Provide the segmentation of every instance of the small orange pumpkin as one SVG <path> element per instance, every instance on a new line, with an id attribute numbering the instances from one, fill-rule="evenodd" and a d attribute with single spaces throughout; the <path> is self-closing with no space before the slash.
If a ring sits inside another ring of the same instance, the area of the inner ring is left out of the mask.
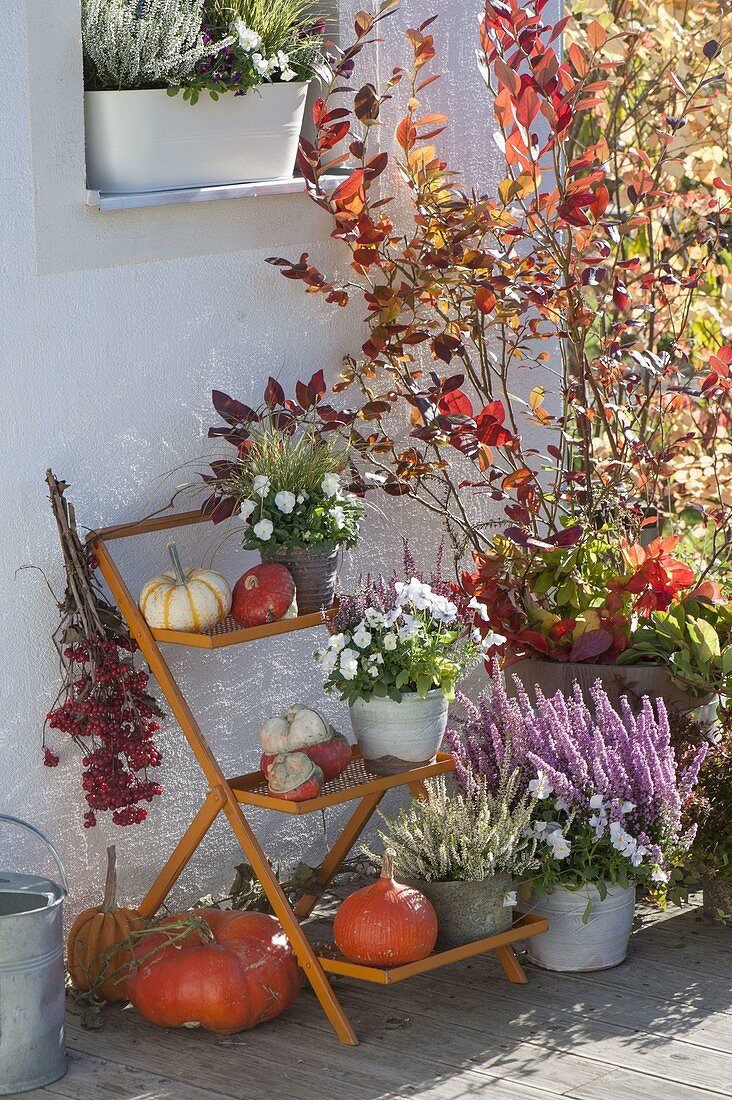
<path id="1" fill-rule="evenodd" d="M 434 949 L 438 932 L 438 922 L 434 908 L 426 897 L 414 888 L 395 882 L 393 878 L 395 853 L 388 848 L 383 857 L 381 876 L 376 883 L 352 894 L 344 900 L 336 914 L 334 924 L 334 936 L 337 947 L 347 960 L 364 965 L 390 967 L 425 959 Z"/>
<path id="2" fill-rule="evenodd" d="M 137 910 L 116 907 L 116 847 L 111 845 L 107 850 L 107 872 L 102 906 L 85 909 L 76 919 L 70 931 L 67 943 L 67 963 L 72 982 L 77 989 L 87 992 L 93 988 L 100 997 L 109 1002 L 128 1000 L 127 983 L 128 975 L 127 968 L 133 958 L 129 946 L 129 933 L 144 928 L 145 920 Z"/>

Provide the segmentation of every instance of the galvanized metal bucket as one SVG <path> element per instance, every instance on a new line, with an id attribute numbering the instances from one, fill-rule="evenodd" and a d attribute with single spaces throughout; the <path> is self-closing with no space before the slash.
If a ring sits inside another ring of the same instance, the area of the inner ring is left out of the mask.
<path id="1" fill-rule="evenodd" d="M 260 552 L 262 561 L 273 562 L 283 565 L 289 570 L 295 582 L 298 611 L 300 615 L 315 613 L 323 608 L 330 609 L 334 600 L 338 563 L 339 551 L 298 548 L 280 548 L 270 552 L 264 547 Z"/>
<path id="2" fill-rule="evenodd" d="M 62 1077 L 67 1072 L 64 1029 L 65 1003 L 62 916 L 62 903 L 68 892 L 68 883 L 60 858 L 44 834 L 30 824 L 6 814 L 0 814 L 0 820 L 24 829 L 43 841 L 57 865 L 62 885 L 40 876 L 0 871 L 0 1095 L 8 1095 L 40 1088 Z"/>

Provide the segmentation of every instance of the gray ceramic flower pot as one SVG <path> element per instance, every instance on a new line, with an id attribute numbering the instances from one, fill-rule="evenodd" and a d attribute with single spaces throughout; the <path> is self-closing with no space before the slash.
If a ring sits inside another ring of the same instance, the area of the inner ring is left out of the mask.
<path id="1" fill-rule="evenodd" d="M 357 699 L 350 707 L 351 722 L 356 741 L 370 770 L 376 774 L 393 775 L 432 763 L 441 744 L 447 724 L 448 703 L 440 689 L 429 691 L 424 699 L 417 693 L 404 694 L 400 702 L 387 698 Z"/>
<path id="2" fill-rule="evenodd" d="M 438 945 L 446 950 L 506 931 L 512 925 L 513 913 L 512 907 L 504 905 L 504 895 L 513 889 L 513 881 L 509 874 L 498 874 L 481 881 L 456 881 L 432 882 L 407 878 L 407 884 L 413 886 L 426 896 L 433 906 L 438 918 Z"/>
<path id="3" fill-rule="evenodd" d="M 635 900 L 635 888 L 608 885 L 606 898 L 602 901 L 595 885 L 588 885 L 580 890 L 570 891 L 560 885 L 545 895 L 533 894 L 526 903 L 522 902 L 520 907 L 523 912 L 548 917 L 549 927 L 546 933 L 526 941 L 527 956 L 530 961 L 545 969 L 562 972 L 581 972 L 607 969 L 619 965 L 626 958 L 633 919 Z M 589 918 L 583 921 L 589 900 L 590 904 Z"/>
<path id="4" fill-rule="evenodd" d="M 280 548 L 270 551 L 263 547 L 260 553 L 263 562 L 273 562 L 284 565 L 292 575 L 295 582 L 298 611 L 300 615 L 315 613 L 323 608 L 330 609 L 334 601 L 339 551 L 301 548 Z"/>

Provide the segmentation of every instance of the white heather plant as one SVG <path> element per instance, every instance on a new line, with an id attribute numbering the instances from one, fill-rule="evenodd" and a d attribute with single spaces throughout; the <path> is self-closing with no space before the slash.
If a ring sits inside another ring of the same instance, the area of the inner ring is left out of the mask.
<path id="1" fill-rule="evenodd" d="M 527 792 L 519 797 L 521 781 L 520 773 L 517 768 L 511 775 L 505 769 L 498 792 L 492 793 L 484 776 L 474 780 L 465 792 L 451 791 L 444 776 L 426 782 L 427 798 L 413 800 L 392 819 L 384 817 L 386 829 L 378 832 L 387 847 L 395 851 L 397 868 L 406 877 L 430 882 L 483 881 L 497 874 L 506 874 L 518 879 L 535 868 L 536 839 L 532 836 L 530 827 L 535 801 Z"/>
<path id="2" fill-rule="evenodd" d="M 88 87 L 106 90 L 127 90 L 181 85 L 194 76 L 198 64 L 205 58 L 217 53 L 230 39 L 214 44 L 204 38 L 202 25 L 204 0 L 82 0 L 82 34 Z"/>

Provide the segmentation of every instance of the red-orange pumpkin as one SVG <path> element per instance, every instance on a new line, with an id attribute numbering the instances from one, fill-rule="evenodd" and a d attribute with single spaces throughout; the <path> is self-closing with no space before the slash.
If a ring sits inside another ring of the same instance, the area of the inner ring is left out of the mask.
<path id="1" fill-rule="evenodd" d="M 131 1002 L 149 1022 L 164 1027 L 200 1026 L 221 1035 L 230 1035 L 276 1017 L 294 1002 L 302 986 L 303 973 L 280 923 L 272 916 L 257 913 L 204 909 L 196 911 L 213 933 L 215 943 L 206 943 L 200 931 L 194 930 L 177 943 L 165 945 L 165 935 L 156 932 L 142 938 L 136 952 L 137 957 L 149 956 L 127 981 Z M 178 923 L 182 916 L 170 918 Z"/>
<path id="2" fill-rule="evenodd" d="M 356 892 L 345 899 L 336 913 L 334 924 L 334 939 L 341 953 L 350 961 L 364 965 L 390 967 L 425 959 L 434 949 L 438 932 L 437 916 L 429 900 L 417 890 L 394 881 L 393 876 L 394 852 L 387 850 L 383 858 L 381 876 L 377 883 Z"/>
<path id="3" fill-rule="evenodd" d="M 237 622 L 246 627 L 258 626 L 297 616 L 296 588 L 292 575 L 283 565 L 276 563 L 266 563 L 254 567 L 246 572 L 237 582 L 233 590 L 231 613 Z"/>

